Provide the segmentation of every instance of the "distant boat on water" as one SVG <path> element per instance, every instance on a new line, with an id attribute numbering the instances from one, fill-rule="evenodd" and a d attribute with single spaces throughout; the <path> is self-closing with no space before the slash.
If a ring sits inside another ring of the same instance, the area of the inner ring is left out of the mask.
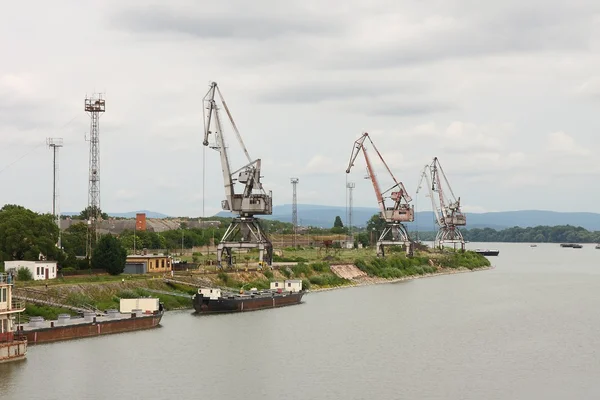
<path id="1" fill-rule="evenodd" d="M 481 249 L 475 249 L 477 250 L 473 250 L 477 253 L 484 256 L 498 256 L 499 254 L 499 250 Z"/>
<path id="2" fill-rule="evenodd" d="M 597 244 L 595 247 L 595 249 L 600 249 L 600 244 Z"/>
<path id="3" fill-rule="evenodd" d="M 530 247 L 537 247 L 537 244 L 531 244 Z"/>
<path id="4" fill-rule="evenodd" d="M 561 247 L 574 248 L 580 248 L 584 247 L 580 244 L 572 243 L 564 243 L 560 244 Z"/>

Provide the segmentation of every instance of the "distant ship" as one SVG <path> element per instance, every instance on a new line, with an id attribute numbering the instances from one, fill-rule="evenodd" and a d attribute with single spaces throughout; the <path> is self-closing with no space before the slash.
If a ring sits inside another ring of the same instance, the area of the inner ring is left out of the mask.
<path id="1" fill-rule="evenodd" d="M 499 250 L 481 249 L 477 249 L 473 251 L 484 256 L 498 256 L 499 254 Z"/>
<path id="2" fill-rule="evenodd" d="M 199 314 L 225 313 L 251 311 L 263 309 L 287 306 L 301 303 L 302 298 L 305 293 L 303 289 L 301 280 L 285 280 L 287 281 L 272 282 L 269 290 L 258 291 L 255 287 L 248 292 L 232 293 L 222 292 L 221 289 L 213 288 L 202 288 L 198 289 L 198 293 L 193 295 L 193 304 L 195 311 Z"/>
<path id="3" fill-rule="evenodd" d="M 537 247 L 537 244 L 531 244 L 530 247 Z"/>
<path id="4" fill-rule="evenodd" d="M 578 249 L 584 247 L 580 244 L 572 243 L 563 243 L 559 245 L 562 247 L 572 248 L 576 248 Z"/>

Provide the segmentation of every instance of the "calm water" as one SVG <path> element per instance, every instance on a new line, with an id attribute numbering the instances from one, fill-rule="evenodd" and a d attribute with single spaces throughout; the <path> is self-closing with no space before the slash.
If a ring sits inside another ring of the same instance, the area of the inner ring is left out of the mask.
<path id="1" fill-rule="evenodd" d="M 500 256 L 492 259 L 496 268 L 490 271 L 443 276 L 406 282 L 308 294 L 303 305 L 236 315 L 195 317 L 188 312 L 172 312 L 163 317 L 163 327 L 154 330 L 30 347 L 27 361 L 0 366 L 0 399 L 216 399 L 259 394 L 264 399 L 530 399 L 600 399 L 600 251 L 588 244 L 582 249 L 563 249 L 555 244 L 530 248 L 528 244 L 473 244 L 469 247 L 489 247 L 501 249 Z"/>

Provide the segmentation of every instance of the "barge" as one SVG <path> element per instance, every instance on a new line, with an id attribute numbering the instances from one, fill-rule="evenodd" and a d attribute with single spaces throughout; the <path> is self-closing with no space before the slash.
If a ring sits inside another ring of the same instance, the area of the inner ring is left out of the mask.
<path id="1" fill-rule="evenodd" d="M 0 363 L 22 360 L 26 358 L 27 350 L 27 339 L 21 335 L 15 333 L 15 318 L 19 317 L 21 312 L 25 311 L 24 304 L 12 301 L 12 296 L 13 278 L 12 274 L 0 273 Z"/>
<path id="2" fill-rule="evenodd" d="M 484 256 L 498 256 L 499 254 L 499 250 L 480 249 L 475 249 L 474 252 Z"/>
<path id="3" fill-rule="evenodd" d="M 210 314 L 252 311 L 286 306 L 300 304 L 303 297 L 306 291 L 302 289 L 302 280 L 287 280 L 283 282 L 272 282 L 270 290 L 264 290 L 260 291 L 254 288 L 247 292 L 234 293 L 222 292 L 221 289 L 209 288 L 202 288 L 198 289 L 198 293 L 194 294 L 192 300 L 195 311 L 199 314 Z"/>
<path id="4" fill-rule="evenodd" d="M 29 344 L 38 344 L 118 333 L 155 328 L 160 324 L 164 311 L 163 303 L 158 303 L 158 299 L 121 299 L 120 311 L 116 310 L 107 310 L 105 315 L 98 315 L 94 312 L 85 312 L 82 317 L 72 317 L 68 314 L 60 314 L 57 320 L 46 321 L 41 317 L 31 317 L 29 323 L 18 325 L 17 332 L 20 336 L 26 337 Z M 136 300 L 138 305 L 141 300 L 147 300 L 156 301 L 156 309 L 131 308 L 126 305 Z"/>

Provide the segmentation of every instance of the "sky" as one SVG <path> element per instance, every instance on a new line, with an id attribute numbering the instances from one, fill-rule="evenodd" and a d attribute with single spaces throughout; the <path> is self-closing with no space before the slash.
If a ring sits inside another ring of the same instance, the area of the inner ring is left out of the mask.
<path id="1" fill-rule="evenodd" d="M 292 203 L 291 177 L 298 177 L 298 202 L 306 204 L 345 205 L 347 182 L 355 182 L 354 206 L 377 207 L 371 182 L 365 179 L 365 160 L 359 156 L 350 174 L 345 174 L 354 140 L 367 131 L 397 178 L 403 182 L 419 211 L 428 209 L 424 189 L 416 193 L 423 167 L 437 156 L 466 213 L 531 209 L 596 212 L 600 187 L 599 139 L 600 73 L 600 7 L 599 1 L 507 0 L 502 2 L 385 0 L 360 1 L 268 0 L 211 2 L 195 0 L 82 2 L 58 0 L 52 2 L 31 0 L 4 4 L 0 17 L 0 204 L 19 204 L 42 213 L 52 210 L 52 151 L 45 145 L 47 137 L 64 138 L 64 146 L 59 151 L 59 204 L 62 211 L 81 211 L 87 204 L 90 117 L 84 111 L 84 98 L 103 92 L 107 109 L 100 119 L 101 209 L 112 213 L 146 209 L 174 216 L 210 216 L 219 211 L 224 192 L 218 151 L 203 146 L 203 98 L 211 81 L 217 81 L 252 158 L 261 158 L 264 188 L 272 191 L 274 205 Z M 226 125 L 225 135 L 234 171 L 245 163 L 233 131 Z M 377 161 L 377 176 L 384 188 L 391 178 Z"/>

